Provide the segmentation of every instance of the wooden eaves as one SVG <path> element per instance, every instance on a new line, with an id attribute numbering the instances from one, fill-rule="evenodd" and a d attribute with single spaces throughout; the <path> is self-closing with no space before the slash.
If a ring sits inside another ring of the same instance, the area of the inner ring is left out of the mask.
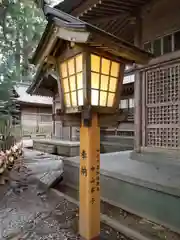
<path id="1" fill-rule="evenodd" d="M 152 8 L 154 4 L 157 4 L 159 0 L 72 0 L 66 0 L 55 6 L 58 9 L 68 13 L 81 19 L 82 20 L 95 25 L 100 28 L 117 36 L 124 39 L 129 42 L 134 42 L 134 34 L 136 27 L 136 19 L 140 17 L 148 10 L 148 11 Z M 46 15 L 46 10 L 44 7 L 44 11 Z"/>
<path id="2" fill-rule="evenodd" d="M 96 27 L 68 14 L 56 9 L 52 8 L 48 6 L 45 6 L 46 11 L 46 15 L 48 19 L 48 24 L 41 39 L 34 55 L 32 59 L 32 63 L 36 65 L 38 64 L 42 64 L 50 57 L 54 55 L 54 50 L 57 49 L 57 45 L 60 46 L 64 41 L 68 41 L 73 42 L 77 44 L 84 44 L 95 49 L 100 51 L 104 51 L 109 54 L 116 56 L 120 60 L 126 61 L 124 63 L 129 63 L 146 64 L 152 57 L 152 55 L 119 38 Z"/>

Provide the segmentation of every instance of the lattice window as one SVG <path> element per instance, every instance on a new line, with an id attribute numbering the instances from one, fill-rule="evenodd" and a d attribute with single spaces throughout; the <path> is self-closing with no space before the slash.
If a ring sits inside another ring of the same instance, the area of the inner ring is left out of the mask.
<path id="1" fill-rule="evenodd" d="M 171 148 L 175 148 L 178 147 L 178 135 L 179 129 L 177 128 L 149 128 L 147 132 L 148 138 L 148 146 L 163 147 Z"/>
<path id="2" fill-rule="evenodd" d="M 178 99 L 178 84 L 180 77 L 180 65 L 175 65 L 175 66 L 164 68 L 159 68 L 148 71 L 147 71 L 146 75 L 147 81 L 147 104 L 163 103 L 168 102 L 176 102 Z"/>
<path id="3" fill-rule="evenodd" d="M 178 104 L 174 104 L 176 105 L 169 105 L 161 106 L 149 107 L 147 108 L 148 122 L 149 125 L 154 124 L 178 124 Z"/>
<path id="4" fill-rule="evenodd" d="M 175 64 L 177 65 L 173 65 L 161 68 L 156 68 L 152 70 L 148 70 L 146 73 L 146 85 L 147 89 L 146 90 L 147 96 L 146 100 L 147 126 L 147 145 L 150 146 L 163 147 L 172 148 L 176 148 L 180 145 L 178 140 L 179 136 L 179 95 L 180 73 L 180 64 Z"/>

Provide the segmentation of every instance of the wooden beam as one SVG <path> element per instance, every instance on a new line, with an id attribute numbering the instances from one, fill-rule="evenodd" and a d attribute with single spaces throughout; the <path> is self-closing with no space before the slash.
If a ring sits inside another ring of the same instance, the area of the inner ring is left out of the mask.
<path id="1" fill-rule="evenodd" d="M 71 14 L 77 17 L 83 15 L 83 13 L 94 6 L 94 5 L 103 2 L 100 0 L 85 0 L 82 4 L 72 11 Z"/>
<path id="2" fill-rule="evenodd" d="M 109 3 L 105 3 L 102 1 L 101 3 L 95 4 L 92 7 L 88 8 L 78 16 L 86 18 L 91 17 L 95 17 L 96 19 L 98 15 L 102 15 L 104 14 L 106 16 L 102 16 L 102 17 L 114 15 L 118 15 L 118 16 L 127 12 L 130 12 L 134 10 L 134 8 L 132 9 L 131 7 L 122 5 Z"/>
<path id="3" fill-rule="evenodd" d="M 120 22 L 118 22 L 116 21 L 113 26 L 112 25 L 110 29 L 108 28 L 114 35 L 119 35 L 121 33 L 128 23 L 128 22 L 127 18 L 125 18 Z"/>
<path id="4" fill-rule="evenodd" d="M 56 59 L 52 56 L 47 56 L 45 60 L 45 62 L 53 65 L 56 65 Z"/>
<path id="5" fill-rule="evenodd" d="M 114 16 L 114 13 L 113 12 L 109 13 L 109 14 L 107 12 L 99 10 L 95 11 L 88 11 L 84 16 L 85 20 L 86 18 L 88 22 L 88 18 L 89 20 L 94 19 L 97 18 L 95 17 L 101 18 L 105 17 L 107 14 L 110 16 Z"/>
<path id="6" fill-rule="evenodd" d="M 118 4 L 123 5 L 121 4 L 126 5 L 135 5 L 136 7 L 137 4 L 140 5 L 144 4 L 146 0 L 137 0 L 139 1 L 130 0 L 126 1 L 128 0 L 104 0 L 104 2 L 108 2 L 116 4 Z"/>
<path id="7" fill-rule="evenodd" d="M 134 97 L 135 103 L 135 109 L 134 107 L 135 113 L 135 119 L 134 117 L 135 125 L 135 141 L 134 139 L 135 145 L 135 151 L 140 153 L 142 141 L 142 106 L 142 89 L 141 78 L 141 74 L 138 70 L 135 74 L 135 85 L 134 83 L 135 89 L 135 93 L 134 91 L 135 99 Z M 141 48 L 142 42 L 142 19 L 141 14 L 138 14 L 136 18 L 136 26 L 135 30 L 134 43 L 136 46 Z"/>
<path id="8" fill-rule="evenodd" d="M 89 32 L 77 31 L 79 32 L 66 28 L 60 28 L 58 31 L 57 35 L 58 37 L 67 41 L 70 41 L 83 43 L 87 42 L 90 34 Z"/>
<path id="9" fill-rule="evenodd" d="M 144 7 L 143 9 L 142 7 L 142 16 L 143 16 L 145 12 L 150 12 L 153 7 L 160 2 L 156 0 L 150 0 Z"/>
<path id="10" fill-rule="evenodd" d="M 94 8 L 93 6 L 92 10 L 95 10 L 96 7 L 96 9 L 100 9 L 104 10 L 102 9 L 107 10 L 109 10 L 109 12 L 112 11 L 117 11 L 121 13 L 124 12 L 129 11 L 129 8 L 123 7 L 125 6 L 118 5 L 118 8 L 117 5 L 107 4 L 107 5 L 103 3 L 100 5 L 101 4 L 97 4 Z"/>
<path id="11" fill-rule="evenodd" d="M 37 86 L 37 90 L 36 90 L 32 93 L 37 94 L 42 96 L 53 97 L 53 92 L 46 88 L 41 87 L 40 86 L 38 90 L 38 88 Z"/>
<path id="12" fill-rule="evenodd" d="M 134 45 L 138 47 L 142 48 L 142 18 L 140 13 L 138 14 L 137 12 L 136 19 L 135 30 L 134 41 Z"/>
<path id="13" fill-rule="evenodd" d="M 55 44 L 57 39 L 57 33 L 58 29 L 57 27 L 53 27 L 49 33 L 50 34 L 50 38 L 42 43 L 40 41 L 40 43 L 44 45 L 40 46 L 39 44 L 36 50 L 36 52 L 31 61 L 34 65 L 42 64 L 47 56 L 48 56 Z M 44 34 L 42 35 L 45 35 L 45 31 Z M 48 45 L 47 43 L 48 40 Z M 39 50 L 38 48 L 39 46 Z"/>
<path id="14" fill-rule="evenodd" d="M 110 16 L 115 14 L 119 14 L 118 15 L 125 13 L 123 12 L 127 12 L 126 11 L 116 8 L 117 9 L 113 8 L 108 8 L 110 9 L 103 7 L 99 7 L 101 8 L 95 8 L 90 11 L 87 12 L 87 14 L 95 15 L 96 17 L 96 13 L 99 14 L 104 14 L 104 16 L 109 16 L 110 14 Z"/>
<path id="15" fill-rule="evenodd" d="M 112 16 L 108 16 L 92 19 L 90 22 L 91 24 L 102 23 L 106 22 L 108 25 L 109 22 L 114 20 L 114 21 L 118 19 L 120 19 L 120 18 L 119 14 L 115 14 Z M 125 14 L 123 14 L 123 16 L 128 16 Z M 85 19 L 85 16 L 84 17 Z"/>
<path id="16" fill-rule="evenodd" d="M 133 1 L 133 2 L 130 3 L 130 2 L 126 0 L 124 1 L 125 0 L 113 1 L 114 0 L 106 1 L 107 0 L 103 1 L 103 5 L 107 5 L 110 9 L 110 7 L 114 7 L 121 8 L 127 11 L 133 11 L 138 8 L 142 6 L 143 4 L 144 6 L 144 2 L 138 2 L 138 3 Z"/>
<path id="17" fill-rule="evenodd" d="M 119 0 L 118 2 L 114 2 L 110 1 L 111 2 L 104 2 L 102 3 L 102 7 L 105 7 L 110 9 L 114 9 L 114 8 L 124 11 L 131 11 L 132 7 L 133 6 L 129 6 L 122 4 Z"/>
<path id="18" fill-rule="evenodd" d="M 52 110 L 52 114 L 53 128 L 52 126 L 53 132 L 54 137 L 55 135 L 55 130 L 56 128 L 54 115 L 55 113 L 55 96 L 53 93 L 53 101 Z"/>
<path id="19" fill-rule="evenodd" d="M 104 0 L 101 4 L 98 4 L 85 14 L 84 14 L 82 18 L 93 24 L 95 24 L 100 28 L 104 29 L 104 30 L 113 34 L 122 37 L 120 38 L 125 38 L 124 34 L 122 34 L 126 28 L 126 27 L 131 16 L 136 16 L 138 10 L 138 13 L 142 5 L 142 1 L 138 3 L 138 5 L 133 2 L 126 4 L 125 5 L 128 5 L 128 7 L 124 8 L 123 12 L 122 13 L 118 12 L 120 8 L 120 11 L 124 7 L 124 1 L 108 1 Z M 131 34 L 133 38 L 133 30 L 130 35 L 126 39 L 126 40 L 131 41 Z M 107 14 L 108 9 L 111 13 L 112 14 Z M 120 5 L 120 2 L 122 2 L 122 4 Z M 105 15 L 103 14 L 107 15 L 109 16 L 103 16 Z M 123 4 L 123 7 L 122 6 L 120 6 Z M 97 7 L 96 8 L 96 9 L 93 8 Z M 112 12 L 111 10 L 112 7 Z"/>
<path id="20" fill-rule="evenodd" d="M 143 72 L 142 75 L 142 146 L 145 147 L 146 147 L 146 129 L 147 121 L 146 106 L 146 81 L 145 74 L 147 73 Z"/>
<path id="21" fill-rule="evenodd" d="M 122 0 L 118 1 L 108 0 L 104 0 L 103 3 L 106 4 L 122 5 L 124 6 L 133 7 L 137 5 L 137 3 L 133 1 Z"/>

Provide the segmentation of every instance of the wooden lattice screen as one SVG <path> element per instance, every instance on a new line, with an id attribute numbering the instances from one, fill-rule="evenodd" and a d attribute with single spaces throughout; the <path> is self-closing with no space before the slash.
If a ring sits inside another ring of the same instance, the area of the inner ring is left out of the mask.
<path id="1" fill-rule="evenodd" d="M 179 110 L 180 106 L 179 104 L 180 74 L 180 64 L 177 64 L 168 66 L 164 67 L 161 67 L 149 70 L 146 73 L 146 114 L 147 118 L 146 133 L 146 142 L 147 146 L 163 147 L 172 148 L 177 148 L 179 145 Z"/>

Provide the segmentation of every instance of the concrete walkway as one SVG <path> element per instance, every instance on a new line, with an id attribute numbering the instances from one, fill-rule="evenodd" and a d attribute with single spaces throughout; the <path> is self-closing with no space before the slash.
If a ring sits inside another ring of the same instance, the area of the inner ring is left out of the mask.
<path id="1" fill-rule="evenodd" d="M 119 179 L 150 188 L 172 194 L 180 196 L 180 165 L 178 160 L 174 161 L 172 165 L 170 165 L 170 161 L 166 160 L 165 162 L 161 161 L 157 161 L 157 163 L 154 161 L 142 161 L 136 154 L 136 159 L 132 159 L 132 151 L 126 151 L 122 152 L 118 152 L 105 154 L 101 154 L 101 173 L 105 175 L 110 175 Z M 70 159 L 73 162 L 79 163 L 79 157 L 75 157 Z M 153 155 L 153 158 L 157 155 Z M 145 154 L 144 160 L 146 156 Z"/>

